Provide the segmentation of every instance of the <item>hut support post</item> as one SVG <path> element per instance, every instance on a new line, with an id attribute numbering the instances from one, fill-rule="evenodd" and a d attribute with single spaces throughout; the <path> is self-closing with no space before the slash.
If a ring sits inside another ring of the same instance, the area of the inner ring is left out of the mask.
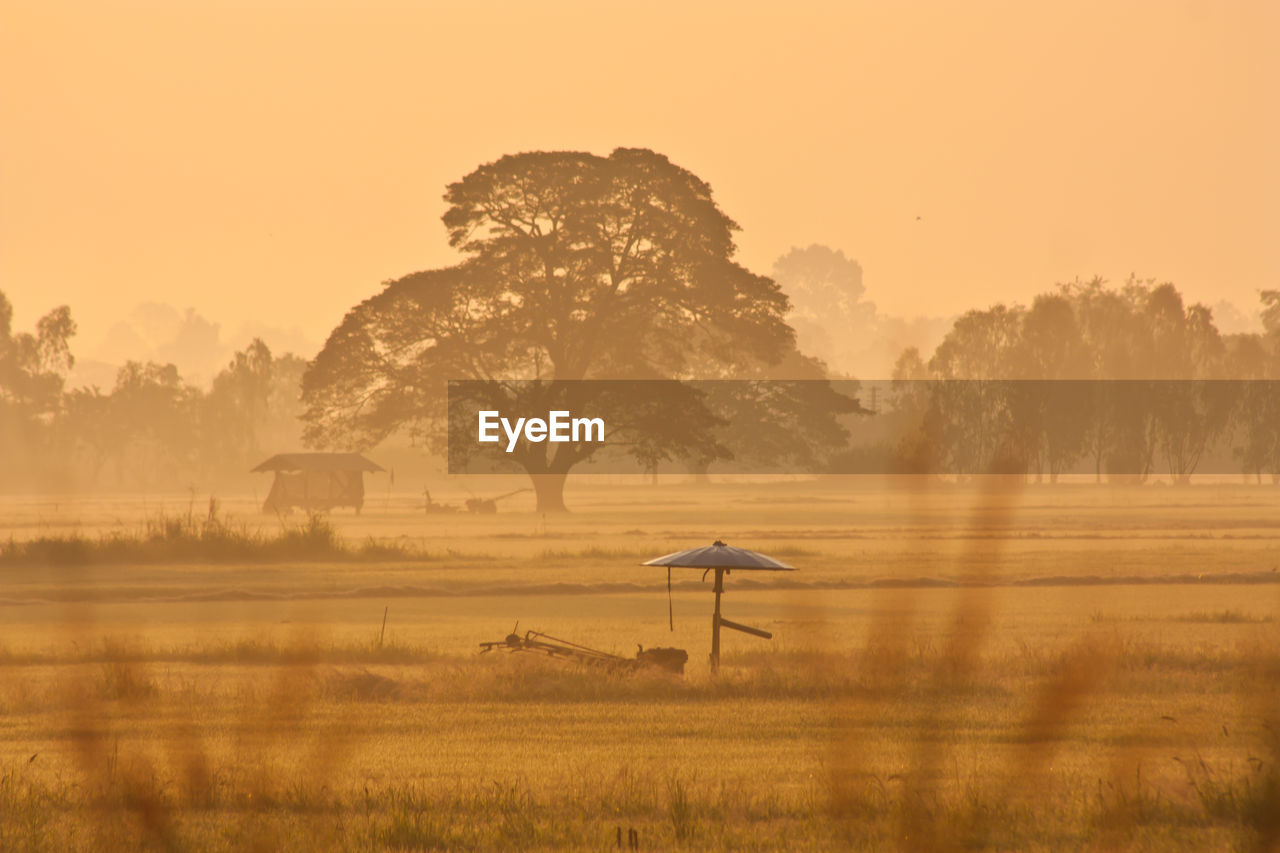
<path id="1" fill-rule="evenodd" d="M 716 568 L 714 587 L 715 599 L 712 626 L 712 643 L 710 661 L 712 675 L 718 674 L 720 656 L 721 595 L 723 591 L 723 582 L 724 568 Z"/>

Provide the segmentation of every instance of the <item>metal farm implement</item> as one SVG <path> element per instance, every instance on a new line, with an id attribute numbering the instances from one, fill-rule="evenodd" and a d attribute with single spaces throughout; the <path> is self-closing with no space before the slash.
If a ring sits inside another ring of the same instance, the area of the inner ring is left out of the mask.
<path id="1" fill-rule="evenodd" d="M 628 672 L 650 667 L 655 667 L 678 674 L 682 674 L 689 655 L 682 649 L 668 648 L 654 648 L 646 650 L 639 646 L 635 658 L 629 658 L 595 649 L 532 630 L 528 631 L 522 636 L 514 631 L 501 641 L 481 643 L 481 654 L 497 649 L 513 652 L 541 654 L 554 659 L 596 666 L 611 671 Z"/>

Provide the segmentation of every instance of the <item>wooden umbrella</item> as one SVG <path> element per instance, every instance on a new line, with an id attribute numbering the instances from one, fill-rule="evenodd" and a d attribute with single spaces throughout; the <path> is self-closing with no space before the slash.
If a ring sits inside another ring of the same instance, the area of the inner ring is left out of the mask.
<path id="1" fill-rule="evenodd" d="M 724 576 L 734 570 L 745 571 L 795 571 L 794 567 L 757 552 L 729 546 L 722 541 L 718 540 L 711 545 L 668 554 L 645 562 L 645 566 L 664 566 L 668 568 L 668 584 L 670 593 L 670 568 L 681 568 L 702 569 L 704 579 L 708 571 L 715 571 L 714 586 L 715 601 L 712 622 L 712 643 L 710 659 L 712 674 L 717 673 L 719 668 L 720 634 L 721 626 L 768 639 L 772 638 L 772 633 L 725 619 L 721 614 L 721 599 Z"/>

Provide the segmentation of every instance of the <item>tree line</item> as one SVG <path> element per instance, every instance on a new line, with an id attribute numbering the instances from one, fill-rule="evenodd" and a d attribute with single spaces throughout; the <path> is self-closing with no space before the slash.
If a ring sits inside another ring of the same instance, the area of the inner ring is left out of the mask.
<path id="1" fill-rule="evenodd" d="M 652 150 L 619 148 L 607 156 L 565 151 L 517 153 L 480 166 L 447 188 L 444 221 L 458 264 L 405 274 L 350 309 L 312 361 L 273 355 L 260 339 L 234 357 L 207 391 L 189 386 L 172 365 L 130 362 L 120 369 L 112 389 L 65 389 L 75 325 L 68 307 L 55 309 L 26 334 L 12 330 L 12 308 L 0 293 L 0 474 L 7 489 L 201 482 L 247 467 L 259 453 L 296 447 L 365 451 L 390 441 L 409 441 L 441 459 L 448 448 L 447 384 L 464 379 L 486 409 L 548 411 L 577 379 L 682 380 L 746 379 L 811 380 L 798 385 L 740 383 L 730 395 L 653 396 L 643 416 L 611 434 L 610 452 L 627 454 L 649 472 L 667 464 L 700 473 L 727 459 L 832 471 L 830 455 L 869 423 L 903 427 L 881 453 L 896 470 L 1019 469 L 1052 477 L 1092 458 L 1097 471 L 1151 473 L 1159 456 L 1184 480 L 1213 442 L 1234 435 L 1242 471 L 1277 471 L 1275 400 L 1266 395 L 1215 396 L 1212 383 L 1180 385 L 1180 396 L 1151 401 L 1166 427 L 1131 416 L 1135 397 L 1074 399 L 1062 394 L 1043 399 L 1001 380 L 1199 380 L 1280 378 L 1280 291 L 1262 292 L 1262 333 L 1222 335 L 1208 307 L 1186 304 L 1174 285 L 1133 279 L 1116 288 L 1099 279 L 1060 286 L 1026 307 L 999 305 L 958 317 L 930 356 L 910 347 L 897 360 L 894 379 L 940 381 L 900 386 L 881 407 L 826 385 L 827 365 L 799 347 L 791 321 L 819 325 L 835 340 L 856 341 L 875 312 L 861 298 L 861 268 L 842 254 L 819 246 L 784 254 L 771 277 L 752 272 L 736 261 L 736 223 L 719 208 L 707 183 Z M 525 444 L 509 457 L 533 481 L 540 510 L 562 510 L 565 476 L 601 449 L 568 444 Z M 603 394 L 581 403 L 606 421 L 637 411 L 637 401 Z M 985 395 L 947 401 L 938 390 L 957 380 L 985 383 Z M 808 307 L 795 312 L 783 280 Z"/>
<path id="2" fill-rule="evenodd" d="M 1208 455 L 1234 459 L 1234 469 L 1258 477 L 1280 477 L 1280 384 L 1238 380 L 1280 380 L 1280 291 L 1262 291 L 1261 332 L 1226 335 L 1219 332 L 1208 307 L 1186 303 L 1174 285 L 1132 278 L 1116 289 L 1099 279 L 1067 284 L 1037 297 L 1030 307 L 998 305 L 962 315 L 926 362 L 917 350 L 905 350 L 894 369 L 898 387 L 889 400 L 889 416 L 899 419 L 901 433 L 888 451 L 887 468 L 974 473 L 1028 473 L 1054 480 L 1064 472 L 1086 470 L 1096 476 L 1141 483 L 1155 474 L 1166 474 L 1175 482 L 1186 482 Z"/>
<path id="3" fill-rule="evenodd" d="M 35 332 L 16 332 L 12 327 L 13 308 L 4 293 L 0 291 L 0 487 L 7 491 L 109 488 L 171 488 L 222 482 L 247 470 L 265 450 L 298 446 L 299 387 L 307 361 L 292 354 L 275 356 L 259 338 L 235 355 L 206 390 L 187 384 L 173 364 L 128 362 L 118 369 L 114 385 L 105 391 L 96 387 L 66 388 L 67 376 L 75 362 L 70 345 L 77 329 L 68 306 L 58 307 L 37 322 Z"/>

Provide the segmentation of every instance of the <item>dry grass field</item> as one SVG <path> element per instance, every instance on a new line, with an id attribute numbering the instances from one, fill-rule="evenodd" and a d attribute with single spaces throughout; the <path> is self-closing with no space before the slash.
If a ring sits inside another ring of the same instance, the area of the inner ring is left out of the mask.
<path id="1" fill-rule="evenodd" d="M 192 544 L 183 537 L 209 520 L 208 496 L 0 499 L 0 850 L 436 850 L 626 849 L 632 829 L 642 850 L 1280 850 L 1280 488 L 1230 484 L 1160 487 L 954 485 L 857 481 L 639 485 L 571 483 L 569 516 L 541 518 L 516 496 L 496 516 L 430 515 L 408 494 L 371 495 L 362 515 L 338 512 L 307 534 L 307 518 L 263 519 L 250 498 L 223 500 L 212 512 L 225 534 Z M 665 571 L 638 566 L 644 559 L 720 538 L 800 566 L 794 575 L 729 575 L 725 616 L 775 632 L 773 642 L 726 631 L 721 676 L 708 672 L 710 586 L 691 570 L 674 570 L 674 634 L 668 628 Z M 501 639 L 518 625 L 628 656 L 638 644 L 688 649 L 687 675 L 620 675 L 501 652 L 478 656 L 478 643 Z M 290 549 L 262 544 L 293 531 Z"/>

